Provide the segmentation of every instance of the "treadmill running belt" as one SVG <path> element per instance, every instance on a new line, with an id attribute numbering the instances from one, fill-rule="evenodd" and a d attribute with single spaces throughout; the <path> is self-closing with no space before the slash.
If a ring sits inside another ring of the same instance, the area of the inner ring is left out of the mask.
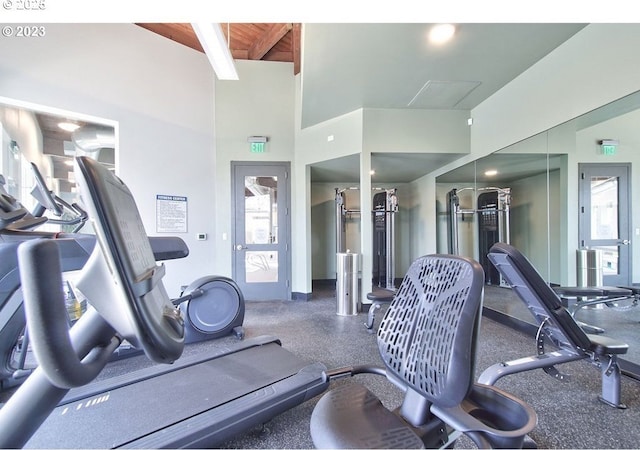
<path id="1" fill-rule="evenodd" d="M 299 372 L 310 364 L 277 345 L 273 343 L 263 346 L 248 348 L 240 352 L 227 354 L 195 365 L 171 372 L 143 381 L 115 388 L 81 400 L 59 406 L 27 444 L 29 448 L 108 448 L 126 446 L 140 438 L 196 417 L 201 414 L 211 414 L 217 408 L 224 410 L 225 405 L 243 397 L 266 388 Z M 210 427 L 216 427 L 217 423 L 211 423 Z M 258 397 L 265 396 L 260 392 Z"/>

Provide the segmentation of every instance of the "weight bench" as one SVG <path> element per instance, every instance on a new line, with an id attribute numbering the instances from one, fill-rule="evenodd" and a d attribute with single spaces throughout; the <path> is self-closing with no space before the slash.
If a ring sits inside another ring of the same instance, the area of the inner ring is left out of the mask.
<path id="1" fill-rule="evenodd" d="M 636 305 L 638 292 L 640 292 L 637 288 L 629 287 L 603 286 L 573 287 L 553 287 L 554 292 L 560 297 L 563 304 L 574 318 L 578 310 L 586 307 L 605 304 L 609 307 L 614 307 L 619 308 L 615 302 L 632 299 L 633 303 L 629 306 L 622 307 L 625 309 Z M 577 323 L 588 333 L 604 333 L 605 329 L 581 322 Z"/>
<path id="2" fill-rule="evenodd" d="M 620 401 L 620 369 L 617 362 L 617 356 L 626 353 L 628 349 L 627 344 L 602 335 L 587 334 L 562 304 L 560 299 L 523 254 L 508 244 L 498 243 L 493 245 L 489 252 L 488 257 L 521 300 L 525 303 L 538 324 L 537 341 L 537 355 L 496 364 L 486 369 L 478 379 L 479 383 L 493 385 L 503 376 L 540 368 L 558 380 L 568 380 L 567 376 L 559 371 L 555 365 L 577 360 L 586 359 L 601 369 L 602 385 L 602 395 L 598 398 L 608 405 L 623 409 L 627 407 Z M 545 352 L 545 338 L 559 350 L 551 352 Z"/>

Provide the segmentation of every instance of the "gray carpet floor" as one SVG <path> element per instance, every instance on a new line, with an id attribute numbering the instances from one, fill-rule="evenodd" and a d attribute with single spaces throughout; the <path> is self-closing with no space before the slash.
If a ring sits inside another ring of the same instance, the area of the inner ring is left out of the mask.
<path id="1" fill-rule="evenodd" d="M 538 413 L 538 425 L 530 435 L 540 448 L 640 448 L 640 383 L 626 377 L 622 380 L 622 399 L 629 409 L 623 410 L 615 409 L 597 401 L 600 390 L 600 370 L 583 360 L 562 365 L 561 370 L 572 377 L 569 382 L 557 382 L 541 370 L 509 376 L 498 381 L 497 386 L 527 401 Z M 245 321 L 246 338 L 263 335 L 273 335 L 280 338 L 284 348 L 310 361 L 320 361 L 330 369 L 357 364 L 380 365 L 374 334 L 364 328 L 365 313 L 347 317 L 336 315 L 335 292 L 329 289 L 314 290 L 314 298 L 308 302 L 289 301 L 247 302 Z M 223 444 L 222 448 L 313 448 L 308 425 L 317 397 L 274 418 L 263 426 L 250 430 Z M 532 338 L 487 318 L 483 317 L 476 366 L 477 374 L 495 363 L 535 354 L 536 348 Z M 374 375 L 359 375 L 353 378 L 337 380 L 331 383 L 330 389 L 345 383 L 363 383 L 381 399 L 385 406 L 392 408 L 401 404 L 401 392 L 382 377 Z M 142 355 L 109 363 L 98 379 L 103 379 L 151 365 Z M 217 340 L 187 345 L 185 356 L 210 352 L 217 347 L 238 345 L 237 338 L 230 336 Z M 455 444 L 457 448 L 474 447 L 470 440 L 464 437 Z M 376 314 L 378 319 L 382 317 L 384 308 Z"/>

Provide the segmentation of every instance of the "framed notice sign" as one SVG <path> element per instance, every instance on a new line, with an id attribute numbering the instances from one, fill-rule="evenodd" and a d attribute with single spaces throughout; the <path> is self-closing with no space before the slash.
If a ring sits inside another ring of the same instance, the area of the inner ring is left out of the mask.
<path id="1" fill-rule="evenodd" d="M 168 195 L 156 195 L 156 231 L 160 233 L 187 233 L 187 197 Z"/>

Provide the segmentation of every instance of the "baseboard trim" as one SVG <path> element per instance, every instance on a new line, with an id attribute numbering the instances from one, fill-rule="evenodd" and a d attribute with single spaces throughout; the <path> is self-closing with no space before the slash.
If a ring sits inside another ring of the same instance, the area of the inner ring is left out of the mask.
<path id="1" fill-rule="evenodd" d="M 292 300 L 297 301 L 308 301 L 312 299 L 312 293 L 294 292 L 292 292 Z"/>

